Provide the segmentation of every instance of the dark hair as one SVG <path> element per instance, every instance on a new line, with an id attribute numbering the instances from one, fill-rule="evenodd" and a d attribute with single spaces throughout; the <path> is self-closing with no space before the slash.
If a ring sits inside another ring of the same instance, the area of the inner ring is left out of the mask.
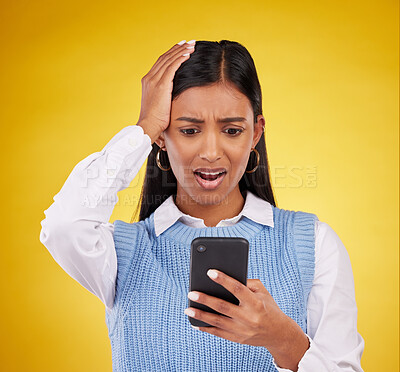
<path id="1" fill-rule="evenodd" d="M 172 101 L 187 89 L 193 87 L 206 86 L 218 83 L 230 82 L 243 94 L 248 98 L 252 106 L 254 114 L 254 123 L 258 122 L 256 117 L 262 113 L 262 93 L 254 62 L 246 48 L 237 42 L 226 40 L 215 42 L 198 40 L 195 45 L 195 50 L 187 60 L 183 62 L 176 72 L 173 80 Z M 140 200 L 134 215 L 137 215 L 140 204 L 140 212 L 139 221 L 143 220 L 148 217 L 171 195 L 176 195 L 177 189 L 177 181 L 172 170 L 164 171 L 157 166 L 156 157 L 159 147 L 156 143 L 152 143 L 152 149 L 147 160 L 147 165 L 144 183 L 141 191 Z M 247 189 L 276 207 L 275 200 L 270 180 L 270 173 L 267 155 L 264 132 L 255 148 L 258 150 L 260 158 L 258 167 L 254 173 L 244 173 L 239 182 L 240 193 L 245 197 Z M 251 152 L 246 170 L 253 170 L 257 163 L 257 158 L 255 152 Z M 160 162 L 164 168 L 169 168 L 168 156 L 164 150 L 160 152 Z"/>

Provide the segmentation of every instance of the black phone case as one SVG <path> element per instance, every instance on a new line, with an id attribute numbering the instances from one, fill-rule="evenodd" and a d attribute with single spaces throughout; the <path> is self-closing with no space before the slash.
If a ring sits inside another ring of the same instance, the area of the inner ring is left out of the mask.
<path id="1" fill-rule="evenodd" d="M 237 305 L 239 304 L 239 300 L 230 292 L 221 285 L 215 282 L 207 276 L 207 271 L 213 268 L 221 271 L 241 282 L 242 284 L 247 285 L 249 243 L 247 239 L 238 237 L 196 237 L 191 244 L 190 277 L 189 290 L 202 292 L 212 296 L 217 297 Z M 189 307 L 197 308 L 201 310 L 223 315 L 207 306 L 189 299 Z M 188 317 L 191 324 L 195 326 L 199 326 L 203 327 L 212 325 L 191 317 Z M 198 250 L 199 246 L 205 246 L 205 251 Z"/>

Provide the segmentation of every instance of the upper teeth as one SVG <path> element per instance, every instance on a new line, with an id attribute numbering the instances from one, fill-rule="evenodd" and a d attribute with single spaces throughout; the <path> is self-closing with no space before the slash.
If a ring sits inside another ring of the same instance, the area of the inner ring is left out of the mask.
<path id="1" fill-rule="evenodd" d="M 210 172 L 198 172 L 200 173 L 208 175 L 217 175 L 224 172 L 225 171 L 220 171 L 222 172 L 212 172 L 214 173 Z"/>

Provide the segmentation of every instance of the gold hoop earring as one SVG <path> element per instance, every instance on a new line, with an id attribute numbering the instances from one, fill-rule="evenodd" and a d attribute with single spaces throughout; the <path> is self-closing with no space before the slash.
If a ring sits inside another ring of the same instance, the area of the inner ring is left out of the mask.
<path id="1" fill-rule="evenodd" d="M 246 173 L 251 173 L 255 172 L 259 165 L 259 161 L 260 157 L 259 156 L 259 152 L 254 148 L 253 147 L 252 151 L 255 151 L 257 158 L 257 164 L 254 169 L 253 169 L 250 171 L 246 171 Z"/>
<path id="2" fill-rule="evenodd" d="M 160 153 L 161 149 L 160 147 L 157 153 L 156 158 L 157 165 L 161 170 L 166 171 L 170 170 L 171 168 L 172 167 L 166 168 L 162 167 L 160 160 Z"/>

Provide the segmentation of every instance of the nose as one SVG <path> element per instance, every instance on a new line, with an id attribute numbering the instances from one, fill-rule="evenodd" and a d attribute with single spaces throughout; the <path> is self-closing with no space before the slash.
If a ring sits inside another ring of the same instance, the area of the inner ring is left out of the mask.
<path id="1" fill-rule="evenodd" d="M 203 140 L 201 144 L 199 155 L 202 159 L 206 160 L 212 163 L 219 160 L 222 156 L 223 151 L 220 142 L 218 138 L 218 134 L 213 131 L 208 131 L 207 135 L 203 136 Z"/>

